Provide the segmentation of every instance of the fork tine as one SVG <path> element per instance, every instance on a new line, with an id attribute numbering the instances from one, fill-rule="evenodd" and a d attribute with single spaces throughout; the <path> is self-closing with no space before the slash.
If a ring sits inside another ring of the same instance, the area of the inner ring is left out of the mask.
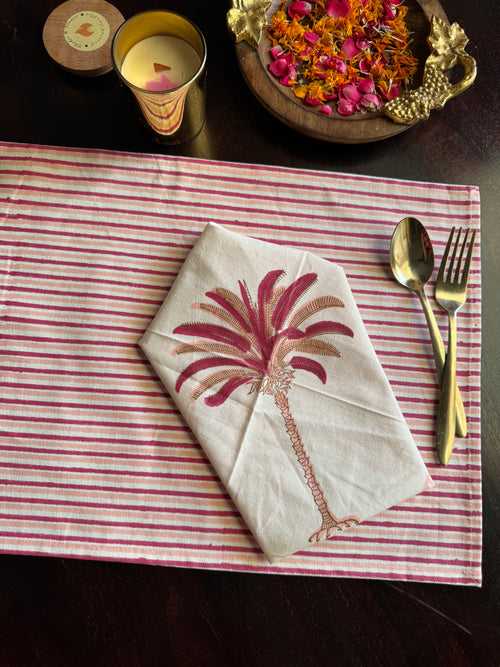
<path id="1" fill-rule="evenodd" d="M 453 282 L 459 284 L 460 269 L 461 269 L 464 252 L 466 247 L 469 234 L 469 229 L 467 229 L 465 235 L 456 267 L 455 274 Z"/>
<path id="2" fill-rule="evenodd" d="M 454 245 L 452 254 L 447 273 L 447 277 L 446 279 L 449 284 L 452 279 L 452 274 L 457 252 L 459 246 L 462 230 L 462 228 L 458 228 L 458 234 Z"/>
<path id="3" fill-rule="evenodd" d="M 452 227 L 448 240 L 441 262 L 437 278 L 438 283 L 443 280 L 444 276 L 445 269 L 450 248 L 452 243 L 455 231 L 455 227 Z"/>
<path id="4" fill-rule="evenodd" d="M 475 229 L 472 234 L 471 239 L 469 244 L 469 248 L 462 276 L 461 286 L 466 287 L 468 282 L 468 278 L 471 261 L 473 253 L 475 239 L 476 233 Z"/>

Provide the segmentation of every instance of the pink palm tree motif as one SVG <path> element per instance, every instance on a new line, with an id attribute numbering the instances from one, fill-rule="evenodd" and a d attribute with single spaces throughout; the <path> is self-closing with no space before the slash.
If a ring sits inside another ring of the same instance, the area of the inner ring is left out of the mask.
<path id="1" fill-rule="evenodd" d="M 175 334 L 193 337 L 193 342 L 177 345 L 175 354 L 203 354 L 200 358 L 187 365 L 178 377 L 175 388 L 178 393 L 186 381 L 196 374 L 218 368 L 198 382 L 192 392 L 192 398 L 196 399 L 218 385 L 218 390 L 203 398 L 208 407 L 219 407 L 241 386 L 250 384 L 250 393 L 255 391 L 272 397 L 282 416 L 285 428 L 298 462 L 302 468 L 307 486 L 321 515 L 321 526 L 308 540 L 315 543 L 359 522 L 355 517 L 337 518 L 329 508 L 327 500 L 316 476 L 290 408 L 288 396 L 297 371 L 310 372 L 325 385 L 327 378 L 325 366 L 303 354 L 341 358 L 333 343 L 319 338 L 327 333 L 353 337 L 353 331 L 347 326 L 336 321 L 323 320 L 304 326 L 312 316 L 325 309 L 344 307 L 343 301 L 333 296 L 317 297 L 300 306 L 299 302 L 317 280 L 317 273 L 304 274 L 285 287 L 276 285 L 286 272 L 274 269 L 265 276 L 258 286 L 257 301 L 253 302 L 245 281 L 238 281 L 240 295 L 226 288 L 216 288 L 204 294 L 213 303 L 199 303 L 194 306 L 225 324 L 194 322 L 182 324 L 174 329 Z"/>

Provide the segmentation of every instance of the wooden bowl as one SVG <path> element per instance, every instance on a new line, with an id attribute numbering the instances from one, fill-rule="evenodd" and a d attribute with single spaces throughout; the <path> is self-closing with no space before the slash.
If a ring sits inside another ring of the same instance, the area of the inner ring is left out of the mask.
<path id="1" fill-rule="evenodd" d="M 258 100 L 274 115 L 280 120 L 297 131 L 315 138 L 336 143 L 365 143 L 383 140 L 404 132 L 412 126 L 398 124 L 389 119 L 380 111 L 369 112 L 348 117 L 342 117 L 336 114 L 329 117 L 320 114 L 316 109 L 307 107 L 295 97 L 291 90 L 281 85 L 268 71 L 270 41 L 264 29 L 258 51 L 243 41 L 236 44 L 236 53 L 240 68 L 249 87 Z M 407 21 L 413 36 L 412 50 L 419 61 L 419 70 L 415 76 L 415 87 L 420 84 L 425 61 L 430 52 L 427 40 L 430 30 L 430 21 L 434 14 L 448 23 L 448 19 L 444 10 L 438 0 L 407 0 L 408 12 Z M 280 0 L 274 0 L 268 12 L 268 17 L 273 14 Z"/>

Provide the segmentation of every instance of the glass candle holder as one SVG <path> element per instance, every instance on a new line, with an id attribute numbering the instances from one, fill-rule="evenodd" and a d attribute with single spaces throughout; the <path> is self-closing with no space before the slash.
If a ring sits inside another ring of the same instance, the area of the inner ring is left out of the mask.
<path id="1" fill-rule="evenodd" d="M 206 74 L 207 51 L 205 38 L 201 32 L 191 21 L 176 13 L 160 10 L 151 10 L 134 15 L 122 24 L 114 36 L 112 47 L 113 65 L 118 75 L 135 96 L 146 121 L 162 143 L 178 144 L 192 139 L 202 130 L 205 120 Z"/>

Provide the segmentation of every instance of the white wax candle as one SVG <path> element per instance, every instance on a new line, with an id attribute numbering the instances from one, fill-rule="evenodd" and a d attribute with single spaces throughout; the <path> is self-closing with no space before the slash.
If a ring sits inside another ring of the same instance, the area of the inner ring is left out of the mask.
<path id="1" fill-rule="evenodd" d="M 153 91 L 163 91 L 178 87 L 191 79 L 199 68 L 201 61 L 200 57 L 193 47 L 183 39 L 169 35 L 156 35 L 147 38 L 137 43 L 129 50 L 124 59 L 121 68 L 121 74 L 128 82 L 140 88 Z"/>

